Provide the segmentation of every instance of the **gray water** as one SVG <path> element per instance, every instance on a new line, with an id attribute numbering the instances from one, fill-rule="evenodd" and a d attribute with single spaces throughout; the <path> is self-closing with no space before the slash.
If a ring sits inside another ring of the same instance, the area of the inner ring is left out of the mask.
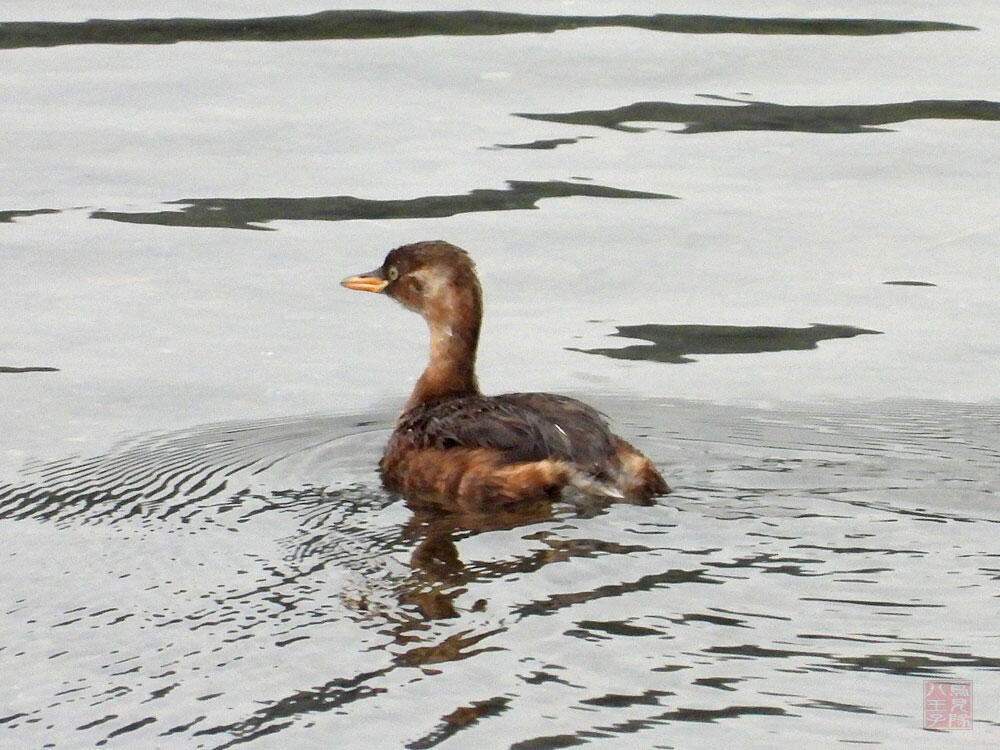
<path id="1" fill-rule="evenodd" d="M 715 747 L 836 746 L 989 747 L 999 742 L 997 633 L 1000 296 L 998 14 L 992 3 L 831 2 L 718 3 L 710 10 L 679 2 L 500 3 L 497 14 L 451 13 L 439 4 L 365 13 L 277 0 L 215 9 L 177 3 L 5 3 L 0 27 L 4 159 L 0 160 L 0 553 L 5 561 L 0 579 L 0 747 Z M 651 506 L 567 502 L 478 524 L 415 515 L 379 486 L 375 467 L 394 415 L 424 363 L 426 334 L 421 321 L 381 299 L 340 290 L 338 279 L 376 265 L 391 246 L 437 236 L 468 248 L 478 263 L 488 300 L 479 371 L 485 391 L 550 390 L 591 401 L 660 465 L 675 491 Z M 924 680 L 971 680 L 973 729 L 923 730 Z"/>

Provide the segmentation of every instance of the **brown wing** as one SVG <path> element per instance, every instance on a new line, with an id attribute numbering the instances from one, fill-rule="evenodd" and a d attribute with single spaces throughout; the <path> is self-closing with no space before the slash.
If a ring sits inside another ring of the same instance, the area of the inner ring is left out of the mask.
<path id="1" fill-rule="evenodd" d="M 413 448 L 491 448 L 499 451 L 511 462 L 536 461 L 548 458 L 570 461 L 589 474 L 600 474 L 615 452 L 614 439 L 601 415 L 594 409 L 572 398 L 542 393 L 515 393 L 493 397 L 467 396 L 419 406 L 402 415 L 392 440 Z"/>

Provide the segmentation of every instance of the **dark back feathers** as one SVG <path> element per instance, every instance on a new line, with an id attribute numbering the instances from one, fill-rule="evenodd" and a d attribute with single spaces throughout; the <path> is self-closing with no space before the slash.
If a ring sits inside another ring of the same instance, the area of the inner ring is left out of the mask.
<path id="1" fill-rule="evenodd" d="M 541 460 L 549 458 L 574 462 L 581 470 L 597 475 L 615 455 L 614 439 L 600 413 L 578 400 L 563 396 L 541 393 L 514 393 L 491 397 L 470 395 L 417 405 L 400 416 L 388 450 L 467 447 L 496 449 L 510 463 Z"/>

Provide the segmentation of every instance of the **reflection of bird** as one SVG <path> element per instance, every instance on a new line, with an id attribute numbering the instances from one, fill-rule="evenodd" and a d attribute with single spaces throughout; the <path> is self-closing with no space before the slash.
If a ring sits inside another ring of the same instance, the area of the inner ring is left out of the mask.
<path id="1" fill-rule="evenodd" d="M 475 360 L 482 314 L 481 290 L 472 261 L 461 248 L 439 241 L 407 245 L 391 251 L 379 269 L 342 280 L 342 285 L 350 289 L 386 294 L 426 318 L 431 334 L 430 361 L 401 413 L 380 464 L 383 481 L 388 489 L 402 493 L 411 503 L 465 511 L 480 511 L 525 501 L 555 498 L 569 484 L 587 493 L 645 501 L 670 489 L 652 463 L 628 443 L 610 432 L 600 413 L 576 399 L 546 393 L 515 393 L 486 398 L 479 391 L 475 373 Z"/>

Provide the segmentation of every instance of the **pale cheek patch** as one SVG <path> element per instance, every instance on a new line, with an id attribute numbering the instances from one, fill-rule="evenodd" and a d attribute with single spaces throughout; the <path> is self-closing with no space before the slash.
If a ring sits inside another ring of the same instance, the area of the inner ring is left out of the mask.
<path id="1" fill-rule="evenodd" d="M 424 302 L 423 314 L 435 324 L 432 328 L 432 332 L 435 337 L 441 339 L 446 339 L 452 336 L 451 326 L 445 322 L 453 318 L 456 312 L 456 298 L 453 289 L 450 285 L 450 279 L 446 275 L 434 272 L 428 269 L 421 269 L 413 272 L 411 276 L 421 283 Z"/>
<path id="2" fill-rule="evenodd" d="M 445 278 L 442 274 L 433 272 L 427 269 L 420 269 L 411 273 L 412 277 L 421 283 L 423 290 L 423 297 L 431 299 L 436 298 L 441 294 L 442 290 L 448 283 L 449 279 Z"/>

